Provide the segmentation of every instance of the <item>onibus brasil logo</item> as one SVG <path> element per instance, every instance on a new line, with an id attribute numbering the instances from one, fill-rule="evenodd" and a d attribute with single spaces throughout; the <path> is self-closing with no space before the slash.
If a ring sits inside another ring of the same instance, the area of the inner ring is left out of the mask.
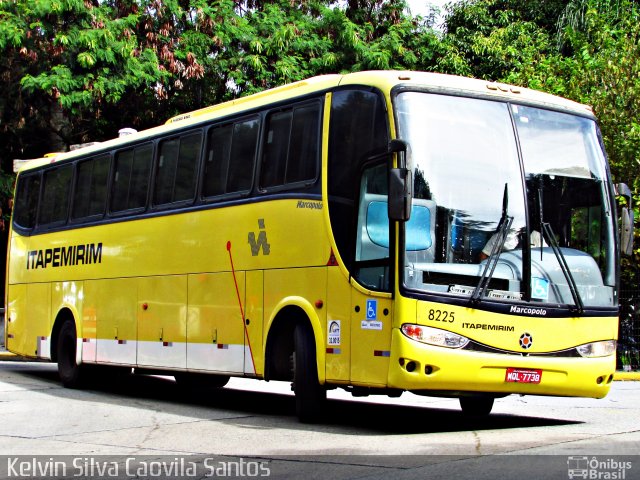
<path id="1" fill-rule="evenodd" d="M 569 456 L 567 462 L 569 479 L 579 478 L 586 479 L 611 480 L 625 480 L 627 477 L 627 471 L 632 468 L 632 462 L 628 461 L 623 461 L 610 458 L 603 459 L 595 457 L 581 456 Z"/>

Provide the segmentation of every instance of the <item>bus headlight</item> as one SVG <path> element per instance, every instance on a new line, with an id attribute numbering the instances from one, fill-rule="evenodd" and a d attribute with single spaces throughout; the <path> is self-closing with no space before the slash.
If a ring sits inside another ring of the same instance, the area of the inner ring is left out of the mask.
<path id="1" fill-rule="evenodd" d="M 593 342 L 576 347 L 576 349 L 581 356 L 587 358 L 602 357 L 609 356 L 614 354 L 616 350 L 616 340 L 608 340 L 604 341 Z"/>
<path id="2" fill-rule="evenodd" d="M 469 343 L 469 339 L 463 336 L 448 331 L 435 328 L 412 324 L 403 324 L 401 328 L 404 335 L 413 340 L 427 344 L 451 348 L 463 348 Z"/>

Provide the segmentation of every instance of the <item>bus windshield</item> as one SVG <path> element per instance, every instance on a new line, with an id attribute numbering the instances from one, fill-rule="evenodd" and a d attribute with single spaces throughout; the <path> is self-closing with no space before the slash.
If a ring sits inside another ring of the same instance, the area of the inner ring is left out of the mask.
<path id="1" fill-rule="evenodd" d="M 476 300 L 527 301 L 576 307 L 612 307 L 616 305 L 614 238 L 611 206 L 603 151 L 598 138 L 596 124 L 592 119 L 566 113 L 483 99 L 414 92 L 401 92 L 395 100 L 399 137 L 410 144 L 414 187 L 411 219 L 404 226 L 404 285 L 412 290 L 465 297 Z"/>

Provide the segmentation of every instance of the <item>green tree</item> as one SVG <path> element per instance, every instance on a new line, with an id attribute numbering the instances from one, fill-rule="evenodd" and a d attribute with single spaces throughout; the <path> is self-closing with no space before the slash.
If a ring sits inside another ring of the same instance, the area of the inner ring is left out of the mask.
<path id="1" fill-rule="evenodd" d="M 516 2 L 512 0 L 464 0 L 449 5 L 445 23 L 446 27 L 443 39 L 444 53 L 438 60 L 438 69 L 443 72 L 497 81 L 509 81 L 514 72 L 519 72 L 539 63 L 546 55 L 554 50 L 553 35 L 546 29 L 546 25 L 536 24 L 539 14 L 533 15 L 537 10 L 528 2 Z M 558 8 L 555 2 L 550 3 Z"/>
<path id="2" fill-rule="evenodd" d="M 570 5 L 576 10 L 581 10 L 581 23 L 563 25 L 562 37 L 576 54 L 565 62 L 577 75 L 571 81 L 569 95 L 592 105 L 600 120 L 603 136 L 612 165 L 612 171 L 616 180 L 628 182 L 640 195 L 640 176 L 638 170 L 640 155 L 640 98 L 640 43 L 640 8 L 637 3 L 626 0 L 608 1 L 600 0 L 587 2 L 582 0 Z"/>
<path id="3" fill-rule="evenodd" d="M 135 3 L 128 3 L 127 7 L 115 2 L 92 2 L 79 0 L 20 0 L 0 3 L 0 80 L 3 94 L 0 100 L 0 132 L 4 147 L 0 152 L 3 158 L 3 170 L 7 169 L 7 157 L 40 155 L 48 151 L 63 150 L 70 144 L 88 140 L 105 125 L 102 115 L 103 106 L 118 102 L 127 91 L 151 89 L 164 78 L 155 51 L 139 41 L 136 31 L 141 15 Z"/>
<path id="4" fill-rule="evenodd" d="M 433 17 L 413 18 L 407 14 L 404 0 L 353 0 L 345 4 L 331 0 L 276 1 L 242 0 L 17 0 L 0 2 L 0 79 L 3 88 L 0 100 L 0 152 L 7 168 L 6 158 L 36 156 L 52 150 L 65 149 L 69 144 L 112 137 L 122 125 L 142 128 L 161 123 L 172 115 L 319 74 L 368 69 L 411 69 L 433 64 L 439 47 L 438 39 L 432 28 Z"/>

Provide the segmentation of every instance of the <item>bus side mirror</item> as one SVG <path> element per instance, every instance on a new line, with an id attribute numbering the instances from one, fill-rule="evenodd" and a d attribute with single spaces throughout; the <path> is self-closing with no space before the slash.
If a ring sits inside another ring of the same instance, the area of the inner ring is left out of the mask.
<path id="1" fill-rule="evenodd" d="M 388 149 L 388 153 L 397 155 L 397 167 L 390 166 L 389 175 L 389 183 L 388 214 L 391 221 L 408 221 L 411 213 L 412 191 L 412 176 L 410 171 L 407 167 L 407 157 L 409 149 L 407 143 L 401 140 L 392 140 L 389 144 Z"/>
<path id="2" fill-rule="evenodd" d="M 634 228 L 634 214 L 632 202 L 632 194 L 628 186 L 624 183 L 616 184 L 616 191 L 617 195 L 625 197 L 626 201 L 626 205 L 622 209 L 621 213 L 620 238 L 620 244 L 621 255 L 630 256 L 633 254 Z"/>

